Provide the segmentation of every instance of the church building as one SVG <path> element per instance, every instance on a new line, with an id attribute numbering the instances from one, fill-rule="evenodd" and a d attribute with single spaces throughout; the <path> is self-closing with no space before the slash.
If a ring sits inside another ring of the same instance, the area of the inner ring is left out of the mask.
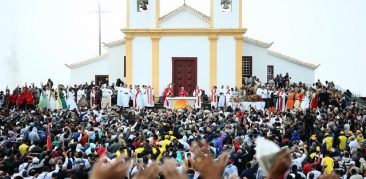
<path id="1" fill-rule="evenodd" d="M 314 73 L 319 65 L 309 63 L 269 49 L 273 43 L 261 41 L 245 36 L 247 30 L 242 23 L 242 0 L 210 0 L 210 16 L 185 4 L 165 15 L 161 16 L 159 0 L 127 0 L 126 28 L 121 29 L 125 39 L 103 44 L 109 50 L 106 54 L 71 64 L 65 64 L 70 70 L 71 85 L 94 81 L 107 80 L 110 84 L 119 79 L 130 85 L 150 85 L 154 88 L 155 96 L 159 96 L 168 84 L 173 83 L 175 91 L 183 85 L 191 94 L 196 85 L 207 91 L 214 85 L 218 86 L 225 85 L 240 87 L 246 78 L 255 76 L 265 83 L 269 78 L 281 73 L 284 75 L 288 72 L 291 77 L 291 82 L 302 82 L 308 84 L 314 83 Z"/>

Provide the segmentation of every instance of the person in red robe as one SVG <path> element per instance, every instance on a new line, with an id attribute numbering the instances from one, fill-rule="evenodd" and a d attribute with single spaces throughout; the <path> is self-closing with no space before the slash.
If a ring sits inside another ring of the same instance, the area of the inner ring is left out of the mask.
<path id="1" fill-rule="evenodd" d="M 182 88 L 181 86 L 181 88 L 178 93 L 178 96 L 181 97 L 187 97 L 188 95 L 187 89 L 186 91 L 183 86 Z"/>
<path id="2" fill-rule="evenodd" d="M 19 95 L 18 93 L 17 104 L 18 105 L 20 109 L 25 109 L 25 104 L 26 100 L 25 102 L 26 96 L 26 88 L 23 88 L 20 93 Z"/>
<path id="3" fill-rule="evenodd" d="M 18 98 L 18 95 L 16 90 L 15 89 L 10 97 L 10 102 L 9 106 L 12 107 L 16 107 Z"/>
<path id="4" fill-rule="evenodd" d="M 164 107 L 168 108 L 169 106 L 169 101 L 165 98 L 170 97 L 174 96 L 173 95 L 173 90 L 170 84 L 169 84 L 167 88 L 165 88 L 163 93 L 162 100 L 164 104 Z"/>
<path id="5" fill-rule="evenodd" d="M 33 92 L 29 90 L 26 88 L 24 93 L 25 97 L 25 104 L 26 104 L 25 108 L 28 109 L 33 109 L 34 105 L 34 101 Z"/>

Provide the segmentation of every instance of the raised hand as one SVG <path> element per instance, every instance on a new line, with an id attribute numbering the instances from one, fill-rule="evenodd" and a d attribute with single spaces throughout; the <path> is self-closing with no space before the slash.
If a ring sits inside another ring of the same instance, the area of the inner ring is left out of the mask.
<path id="1" fill-rule="evenodd" d="M 279 152 L 275 158 L 274 161 L 271 172 L 270 170 L 267 178 L 272 179 L 272 178 L 274 179 L 286 172 L 290 167 L 291 163 L 291 159 L 290 155 L 291 151 L 289 150 L 284 150 L 280 152 Z"/>
<path id="2" fill-rule="evenodd" d="M 106 178 L 111 179 L 120 179 L 127 175 L 126 174 L 128 170 L 130 165 L 130 161 L 124 163 L 124 158 L 122 157 L 117 158 L 113 164 L 107 166 L 103 166 L 107 163 L 103 163 L 103 161 L 105 162 L 106 160 L 102 157 L 94 166 L 91 173 L 90 178 L 93 179 L 102 179 Z"/>
<path id="3" fill-rule="evenodd" d="M 176 166 L 176 161 L 173 159 L 166 159 L 165 161 L 164 159 L 164 164 L 162 166 L 162 172 L 165 178 L 168 179 L 185 179 L 188 178 L 184 175 L 181 175 L 177 170 Z"/>
<path id="4" fill-rule="evenodd" d="M 334 174 L 328 175 L 329 174 L 324 174 L 320 176 L 317 178 L 322 179 L 339 179 L 340 177 Z"/>
<path id="5" fill-rule="evenodd" d="M 204 178 L 216 179 L 220 179 L 223 175 L 224 170 L 226 166 L 228 159 L 228 154 L 224 153 L 220 156 L 218 161 L 214 161 L 210 155 L 209 154 L 205 154 L 205 149 L 203 149 L 199 147 L 197 142 L 193 142 L 191 147 L 191 151 L 195 154 L 195 164 L 196 168 Z"/>
<path id="6" fill-rule="evenodd" d="M 158 166 L 156 162 L 153 162 L 151 165 L 143 170 L 140 170 L 136 176 L 136 178 L 134 179 L 150 179 L 157 178 L 159 175 L 159 171 Z"/>

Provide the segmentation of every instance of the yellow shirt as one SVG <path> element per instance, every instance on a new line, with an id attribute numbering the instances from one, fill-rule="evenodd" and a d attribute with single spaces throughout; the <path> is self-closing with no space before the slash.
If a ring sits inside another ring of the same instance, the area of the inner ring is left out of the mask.
<path id="1" fill-rule="evenodd" d="M 123 151 L 123 155 L 125 156 L 129 156 L 128 155 L 127 149 L 124 149 Z M 119 149 L 116 153 L 116 156 L 119 157 L 122 153 Z"/>
<path id="2" fill-rule="evenodd" d="M 166 139 L 162 141 L 161 140 L 160 145 L 163 146 L 161 147 L 165 149 L 167 145 L 170 145 L 171 141 L 167 139 Z"/>
<path id="3" fill-rule="evenodd" d="M 346 138 L 343 134 L 342 136 L 339 136 L 339 141 L 340 141 L 339 145 L 339 149 L 342 151 L 344 151 L 346 147 L 347 141 L 347 136 Z"/>
<path id="4" fill-rule="evenodd" d="M 326 174 L 331 174 L 333 170 L 334 165 L 334 161 L 333 159 L 329 157 L 325 157 L 324 159 L 323 157 L 322 164 L 324 166 L 326 166 L 324 171 L 325 171 Z"/>
<path id="5" fill-rule="evenodd" d="M 163 147 L 158 148 L 160 149 L 160 153 L 158 157 L 155 159 L 158 161 L 162 158 L 163 154 L 163 153 L 167 150 Z M 140 148 L 142 147 L 135 149 L 135 153 L 138 154 L 142 153 L 143 151 L 144 153 L 144 148 Z M 153 154 L 156 154 L 157 152 L 157 151 L 154 147 L 152 150 Z"/>
<path id="6" fill-rule="evenodd" d="M 333 137 L 326 137 L 325 139 L 326 147 L 327 151 L 331 151 L 333 147 Z"/>
<path id="7" fill-rule="evenodd" d="M 359 134 L 356 139 L 359 144 L 361 144 L 364 139 L 363 136 L 359 136 Z"/>
<path id="8" fill-rule="evenodd" d="M 19 148 L 18 148 L 21 155 L 22 156 L 26 153 L 29 147 L 29 146 L 24 143 L 20 145 Z"/>

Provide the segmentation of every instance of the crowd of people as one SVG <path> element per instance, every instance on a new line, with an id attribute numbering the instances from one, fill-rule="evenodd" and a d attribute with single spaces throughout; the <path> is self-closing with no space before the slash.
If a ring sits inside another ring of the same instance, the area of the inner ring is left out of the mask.
<path id="1" fill-rule="evenodd" d="M 204 108 L 199 105 L 185 109 L 170 109 L 148 108 L 154 105 L 153 89 L 149 86 L 128 86 L 118 82 L 110 86 L 93 84 L 68 87 L 53 84 L 51 80 L 39 88 L 32 84 L 10 91 L 0 92 L 0 177 L 10 178 L 157 178 L 238 178 L 257 179 L 266 178 L 301 178 L 312 179 L 321 178 L 323 174 L 333 174 L 333 178 L 356 179 L 366 177 L 366 141 L 363 137 L 366 133 L 366 110 L 351 99 L 352 95 L 349 91 L 343 92 L 336 89 L 333 81 L 324 84 L 319 81 L 310 87 L 301 83 L 291 84 L 288 78 L 263 84 L 257 79 L 248 79 L 242 88 L 214 87 L 208 93 L 211 108 Z M 287 146 L 290 150 L 277 156 L 273 161 L 273 169 L 265 173 L 256 156 L 256 147 L 261 143 L 255 143 L 256 137 L 264 137 L 283 147 Z M 252 107 L 244 111 L 235 105 L 235 101 L 247 95 L 258 95 L 267 103 L 264 110 Z M 190 95 L 182 90 L 181 95 L 197 97 L 196 104 L 202 104 L 202 91 L 197 87 Z M 165 103 L 168 96 L 175 96 L 170 85 L 163 91 L 161 101 Z"/>

